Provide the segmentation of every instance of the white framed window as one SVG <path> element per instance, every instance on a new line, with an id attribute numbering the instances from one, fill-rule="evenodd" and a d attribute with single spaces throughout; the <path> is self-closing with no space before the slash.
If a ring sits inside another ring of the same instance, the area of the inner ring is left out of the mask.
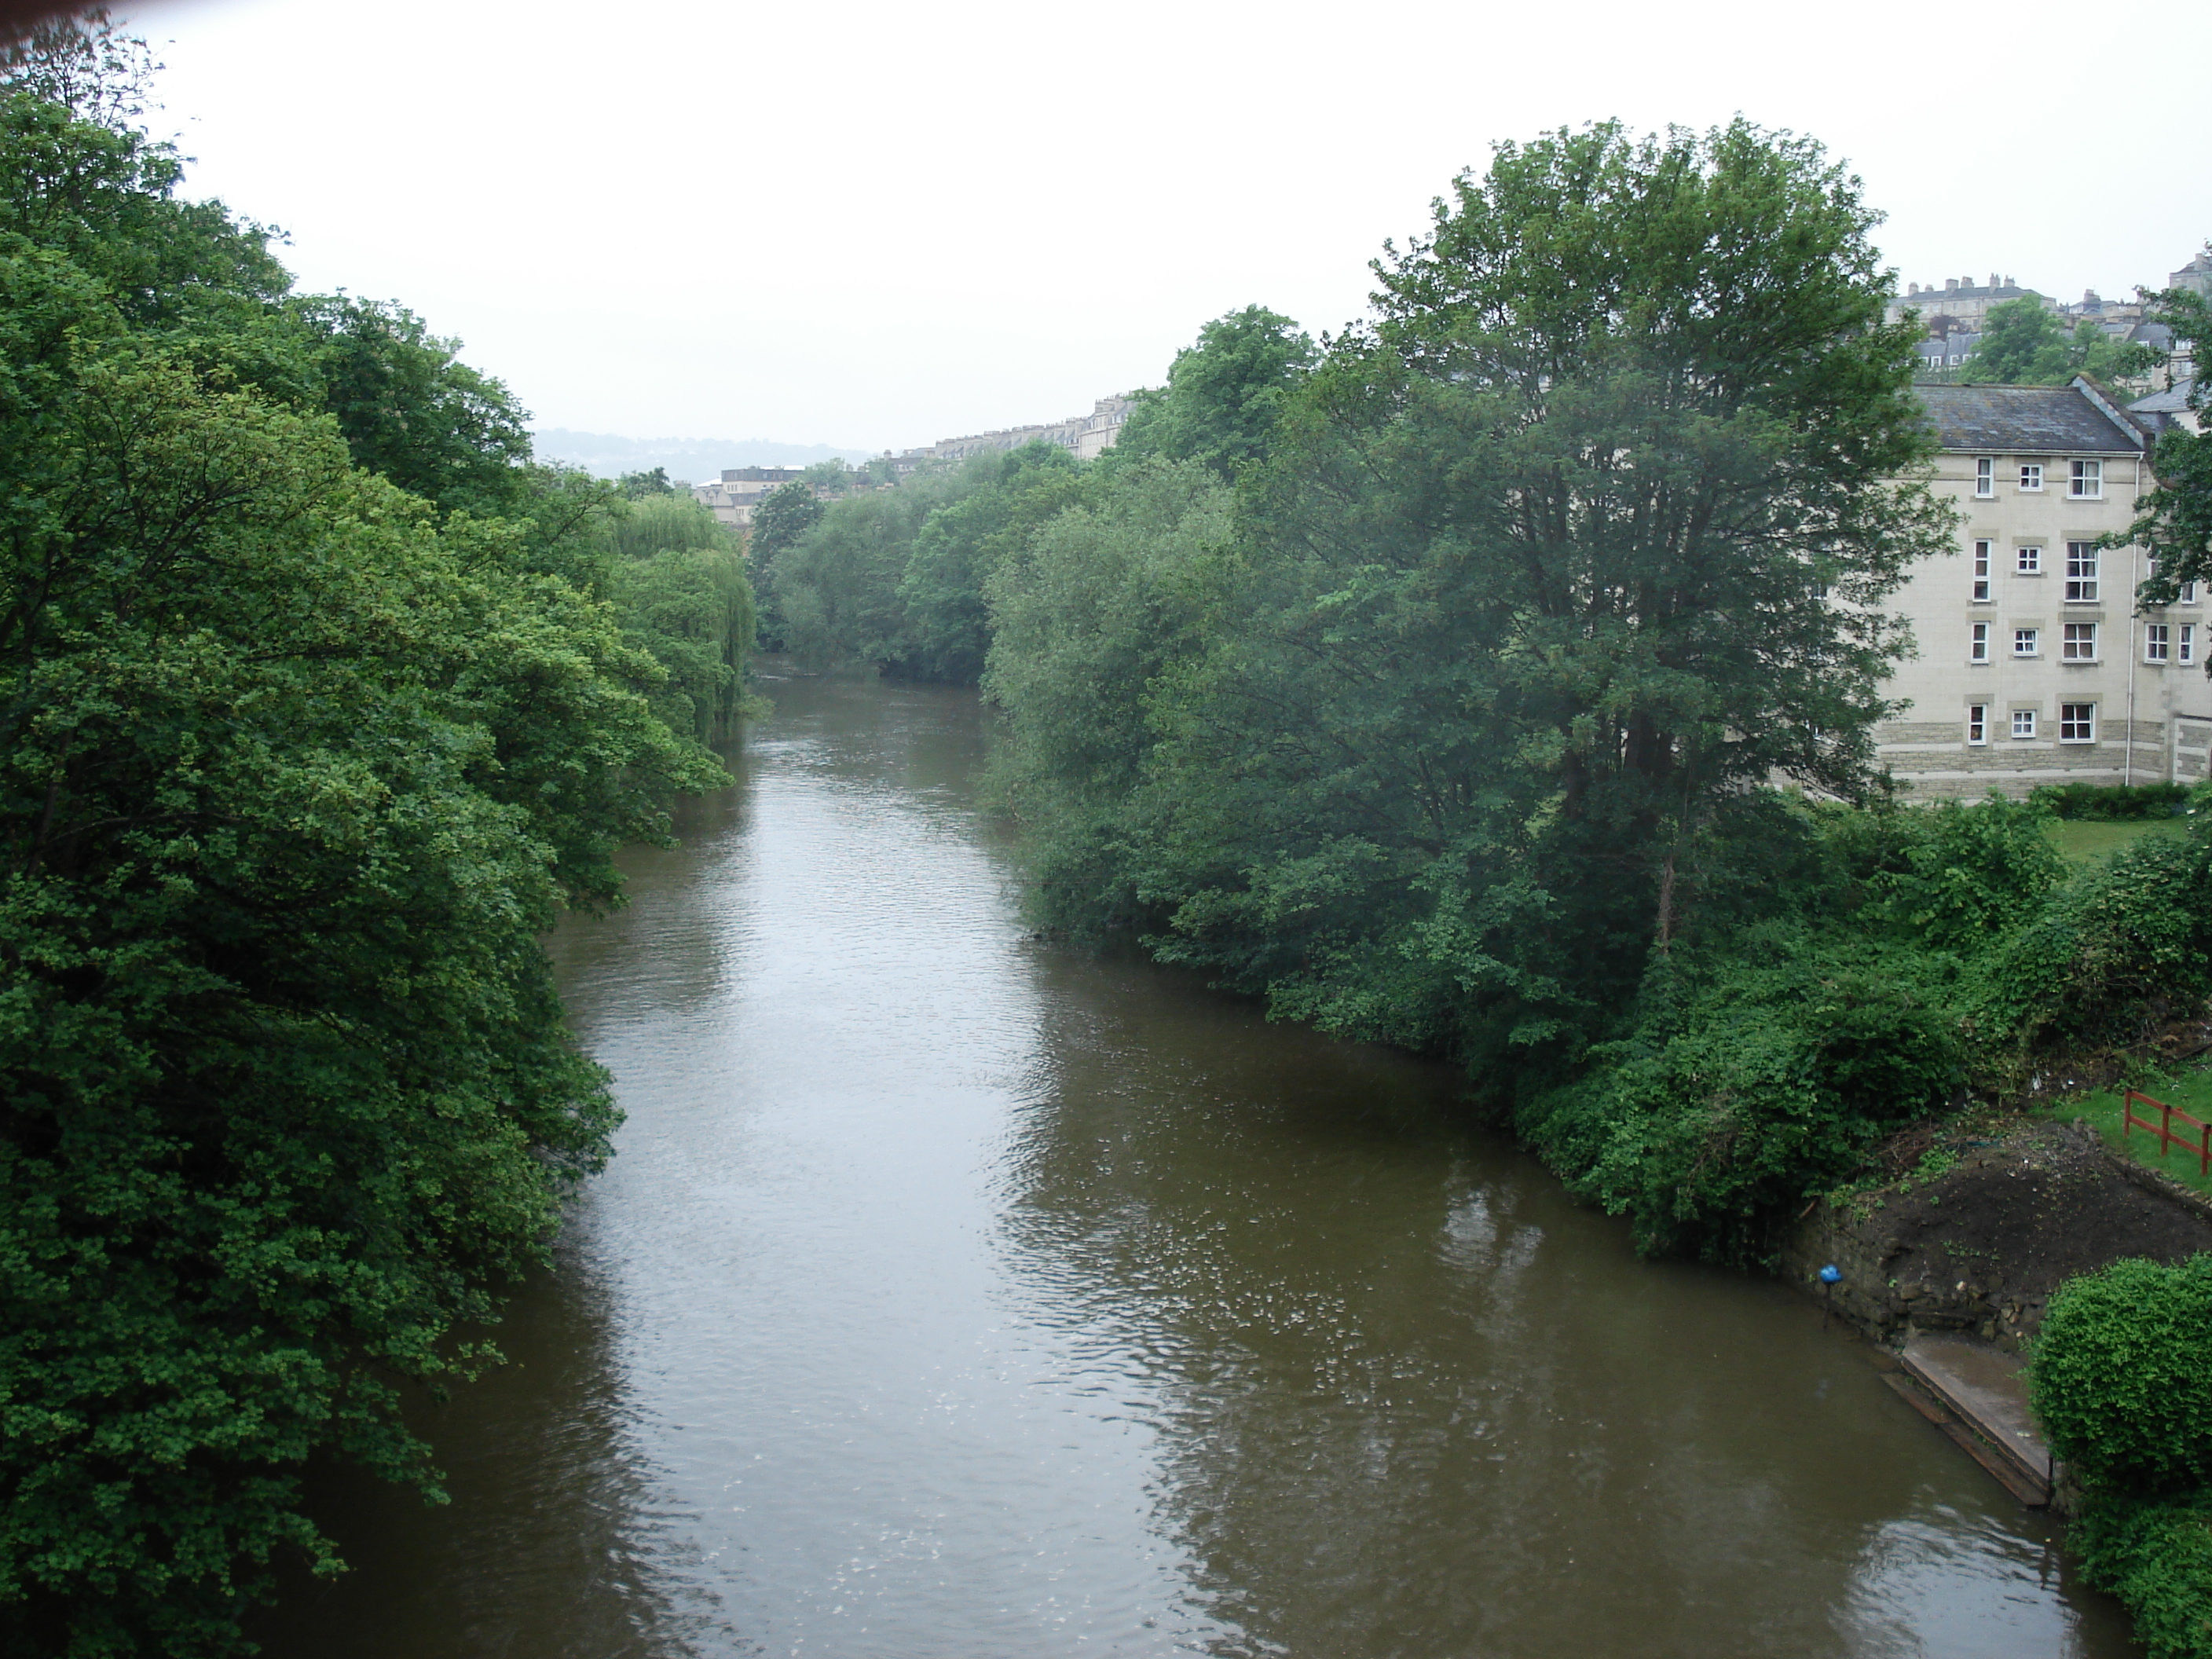
<path id="1" fill-rule="evenodd" d="M 2037 710 L 2031 708 L 2013 710 L 2011 715 L 2011 736 L 2016 739 L 2033 738 L 2036 735 L 2037 725 Z"/>
<path id="2" fill-rule="evenodd" d="M 2098 624 L 2092 623 L 2069 623 L 2063 625 L 2062 647 L 2062 660 L 2071 662 L 2090 662 L 2097 659 Z"/>
<path id="3" fill-rule="evenodd" d="M 1985 663 L 1990 660 L 1990 626 L 1988 623 L 1974 623 L 1970 625 L 1970 661 L 1973 663 Z"/>
<path id="4" fill-rule="evenodd" d="M 2042 492 L 2044 485 L 2042 464 L 2021 463 L 2018 469 L 2019 489 L 2023 492 L 2033 493 Z"/>
<path id="5" fill-rule="evenodd" d="M 2101 499 L 2104 493 L 2100 459 L 2075 459 L 2070 462 L 2069 497 L 2075 499 Z"/>
<path id="6" fill-rule="evenodd" d="M 2094 743 L 2096 736 L 2096 705 L 2093 702 L 2069 703 L 2060 705 L 2059 740 L 2063 743 Z"/>
<path id="7" fill-rule="evenodd" d="M 2194 581 L 2179 583 L 2176 603 L 2183 605 L 2194 605 L 2197 603 L 2197 583 Z"/>
<path id="8" fill-rule="evenodd" d="M 2014 630 L 2012 655 L 2017 658 L 2031 658 L 2039 655 L 2039 630 L 2033 628 L 2020 628 Z"/>
<path id="9" fill-rule="evenodd" d="M 2043 571 L 2042 556 L 2043 550 L 2039 545 L 2021 545 L 2015 549 L 2015 573 L 2021 574 L 2041 574 Z"/>
<path id="10" fill-rule="evenodd" d="M 2178 624 L 2177 659 L 2182 665 L 2192 664 L 2196 659 L 2196 643 L 2197 626 L 2191 623 Z"/>
<path id="11" fill-rule="evenodd" d="M 2069 541 L 2066 544 L 2067 552 L 2065 600 L 2070 603 L 2094 603 L 2100 598 L 2100 551 L 2094 542 Z"/>
<path id="12" fill-rule="evenodd" d="M 1992 599 L 1990 584 L 1993 542 L 1984 539 L 1973 541 L 1973 555 L 1972 597 L 1974 603 L 1988 603 Z"/>
<path id="13" fill-rule="evenodd" d="M 2146 624 L 2144 643 L 2144 660 L 2148 663 L 2163 665 L 2170 659 L 2171 639 L 2169 625 L 2161 622 Z"/>
<path id="14" fill-rule="evenodd" d="M 1987 705 L 1969 705 L 1966 713 L 1966 743 L 1971 745 L 1984 745 L 1988 740 Z"/>
<path id="15" fill-rule="evenodd" d="M 1996 495 L 1995 480 L 1995 458 L 1978 458 L 1975 462 L 1975 485 L 1974 495 L 1978 498 L 1991 498 Z"/>

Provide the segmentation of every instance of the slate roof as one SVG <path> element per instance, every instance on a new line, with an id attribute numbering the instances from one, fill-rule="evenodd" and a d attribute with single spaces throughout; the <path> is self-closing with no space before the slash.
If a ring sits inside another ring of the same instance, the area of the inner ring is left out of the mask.
<path id="1" fill-rule="evenodd" d="M 2143 437 L 2120 426 L 2078 386 L 1923 386 L 1915 388 L 1925 404 L 1942 449 L 1989 453 L 2140 453 Z"/>
<path id="2" fill-rule="evenodd" d="M 2191 380 L 2183 380 L 2170 389 L 2138 399 L 2128 405 L 2130 411 L 2139 413 L 2172 413 L 2186 410 L 2193 385 Z"/>

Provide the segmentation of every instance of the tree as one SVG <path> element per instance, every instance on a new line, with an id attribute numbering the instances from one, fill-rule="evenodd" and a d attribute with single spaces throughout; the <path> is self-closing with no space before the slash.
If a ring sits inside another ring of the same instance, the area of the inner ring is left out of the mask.
<path id="1" fill-rule="evenodd" d="M 1202 463 L 1154 459 L 1115 469 L 1109 485 L 1041 525 L 984 580 L 993 635 L 984 692 L 1005 714 L 1007 740 L 994 747 L 987 792 L 1019 823 L 1032 882 L 1031 909 L 1046 924 L 1095 936 L 1142 913 L 1127 848 L 1143 830 L 1148 772 L 1158 743 L 1147 702 L 1175 667 L 1203 652 L 1230 568 L 1231 490 Z"/>
<path id="2" fill-rule="evenodd" d="M 39 489 L 38 516 L 17 518 L 8 548 L 0 645 L 0 960 L 1 1391 L 9 1426 L 0 1462 L 0 1601 L 56 1650 L 193 1652 L 221 1645 L 254 1567 L 279 1547 L 331 1554 L 295 1506 L 298 1461 L 320 1446 L 435 1490 L 427 1453 L 399 1422 L 398 1381 L 465 1376 L 480 1360 L 453 1332 L 493 1312 L 491 1285 L 537 1258 L 564 1179 L 597 1166 L 614 1117 L 601 1075 L 565 1043 L 538 937 L 562 902 L 610 902 L 617 842 L 665 834 L 662 792 L 707 782 L 628 685 L 653 677 L 583 595 L 508 564 L 512 537 L 437 532 L 420 504 L 352 469 L 331 425 L 206 388 L 174 367 L 84 364 L 61 407 L 58 471 L 9 473 Z"/>
<path id="3" fill-rule="evenodd" d="M 674 495 L 674 487 L 663 467 L 657 466 L 647 471 L 634 471 L 623 474 L 617 481 L 617 489 L 625 499 L 635 500 L 653 496 L 665 496 Z"/>
<path id="4" fill-rule="evenodd" d="M 292 301 L 258 228 L 175 197 L 175 156 L 123 124 L 131 94 L 83 83 L 143 59 L 99 27 L 61 27 L 10 59 L 0 113 L 0 1613 L 12 1654 L 205 1656 L 240 1651 L 236 1620 L 280 1551 L 331 1568 L 332 1548 L 298 1506 L 298 1471 L 310 1455 L 335 1455 L 437 1494 L 430 1453 L 401 1419 L 402 1395 L 465 1377 L 496 1356 L 463 1329 L 495 1317 L 503 1283 L 544 1257 L 564 1188 L 604 1159 L 616 1116 L 604 1074 L 568 1041 L 539 938 L 563 907 L 616 903 L 621 843 L 665 838 L 667 798 L 724 775 L 650 705 L 667 677 L 602 603 L 609 487 L 520 463 L 505 394 L 397 308 Z"/>
<path id="5" fill-rule="evenodd" d="M 459 362 L 459 341 L 433 337 L 422 319 L 397 305 L 337 296 L 295 301 L 297 313 L 316 344 L 317 401 L 335 416 L 356 462 L 447 510 L 491 514 L 511 508 L 532 453 L 526 414 L 503 385 Z"/>
<path id="6" fill-rule="evenodd" d="M 837 496 L 845 494 L 856 482 L 856 475 L 854 469 L 842 459 L 833 458 L 826 460 L 811 464 L 803 470 L 800 480 L 815 489 L 818 495 Z"/>
<path id="7" fill-rule="evenodd" d="M 1195 344 L 1177 353 L 1165 389 L 1139 394 L 1110 453 L 1127 462 L 1152 456 L 1198 460 L 1224 477 L 1264 456 L 1284 399 L 1316 359 L 1315 345 L 1291 319 L 1255 304 L 1205 324 Z"/>
<path id="8" fill-rule="evenodd" d="M 758 624 L 761 642 L 764 648 L 780 649 L 786 641 L 787 629 L 779 596 L 777 566 L 783 554 L 823 519 L 826 507 L 810 483 L 796 479 L 771 492 L 756 510 L 746 548 L 752 582 L 763 599 Z"/>
<path id="9" fill-rule="evenodd" d="M 2082 374 L 2108 380 L 2124 380 L 2147 373 L 2159 356 L 2152 349 L 2108 337 L 2095 323 L 2085 320 L 2069 333 L 2057 316 L 2034 297 L 2003 302 L 1990 308 L 1979 341 L 1959 374 L 1962 380 L 2010 384 L 2062 385 Z"/>
<path id="10" fill-rule="evenodd" d="M 2153 578 L 2141 589 L 2140 602 L 2149 608 L 2174 603 L 2182 583 L 2212 580 L 2212 432 L 2204 427 L 2205 412 L 2212 404 L 2212 391 L 2201 374 L 2190 384 L 2187 403 L 2197 430 L 2178 424 L 2159 435 L 2151 458 L 2157 489 L 2142 499 L 2141 513 L 2124 539 L 2148 549 L 2154 561 Z M 2188 289 L 2170 289 L 2157 295 L 2159 319 L 2168 325 L 2179 346 L 2186 346 L 2200 363 L 2212 345 L 2212 306 L 2204 295 Z"/>
<path id="11" fill-rule="evenodd" d="M 267 250 L 273 232 L 250 221 L 234 220 L 219 202 L 179 202 L 174 194 L 184 165 L 174 149 L 126 123 L 137 113 L 153 64 L 143 42 L 117 37 L 95 12 L 93 27 L 56 21 L 9 46 L 0 67 L 0 231 L 21 236 L 101 283 L 125 320 L 136 327 L 186 330 L 203 310 L 231 315 L 266 312 L 289 288 L 289 276 Z"/>
<path id="12" fill-rule="evenodd" d="M 1949 513 L 1909 476 L 1928 453 L 1911 381 L 1915 330 L 1881 323 L 1886 287 L 1857 187 L 1811 141 L 1737 123 L 1712 133 L 1633 139 L 1611 124 L 1499 149 L 1486 178 L 1462 175 L 1428 234 L 1377 264 L 1377 316 L 1340 341 L 1282 410 L 1265 467 L 1243 479 L 1240 574 L 1203 661 L 1182 665 L 1147 697 L 1158 741 L 1125 880 L 1145 900 L 1159 953 L 1202 964 L 1328 1028 L 1487 1059 L 1574 1048 L 1630 1006 L 1656 945 L 1662 953 L 1696 908 L 1692 854 L 1778 772 L 1846 796 L 1871 788 L 1869 727 L 1887 709 L 1882 684 L 1909 640 L 1881 606 L 1915 561 L 1948 547 Z"/>
<path id="13" fill-rule="evenodd" d="M 921 524 L 900 584 L 899 597 L 906 616 L 908 651 L 903 671 L 921 678 L 971 684 L 981 674 L 989 637 L 984 592 L 992 572 L 1013 555 L 1035 530 L 1079 497 L 1083 488 L 1078 465 L 1064 447 L 1035 441 L 1018 449 L 971 457 L 949 487 L 948 496 Z"/>
<path id="14" fill-rule="evenodd" d="M 665 678 L 641 687 L 675 733 L 703 744 L 729 737 L 739 719 L 757 707 L 744 690 L 746 665 L 757 630 L 756 606 L 737 535 L 690 496 L 665 490 L 641 494 L 611 506 L 602 523 L 609 545 L 606 586 L 628 643 L 649 654 Z"/>
<path id="15" fill-rule="evenodd" d="M 775 569 L 775 603 L 781 611 L 789 648 L 804 661 L 823 668 L 852 661 L 892 668 L 906 662 L 912 648 L 899 589 L 919 529 L 937 498 L 927 489 L 912 487 L 849 497 L 827 510 L 817 523 L 781 556 Z"/>

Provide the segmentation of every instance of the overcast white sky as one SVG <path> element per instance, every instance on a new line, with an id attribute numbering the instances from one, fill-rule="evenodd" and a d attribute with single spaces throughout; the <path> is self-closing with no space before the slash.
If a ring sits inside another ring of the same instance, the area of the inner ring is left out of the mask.
<path id="1" fill-rule="evenodd" d="M 801 5 L 392 0 L 345 8 L 298 0 L 164 0 L 131 13 L 165 58 L 163 130 L 180 130 L 197 191 L 288 228 L 301 285 L 402 300 L 514 386 L 543 425 L 651 436 L 761 437 L 878 449 L 1086 411 L 1095 396 L 1153 382 L 1206 319 L 1255 301 L 1330 331 L 1362 310 L 1380 242 L 1422 228 L 1428 202 L 1495 140 L 1616 115 L 1639 127 L 1750 118 L 1813 134 L 1862 173 L 1901 282 L 2002 273 L 2065 298 L 2158 283 L 2212 235 L 2212 172 L 2194 99 L 2212 52 L 2212 4 L 2152 0 L 2120 11 L 2022 0 L 1991 10 L 1683 3 L 1258 4 L 1190 0 Z"/>

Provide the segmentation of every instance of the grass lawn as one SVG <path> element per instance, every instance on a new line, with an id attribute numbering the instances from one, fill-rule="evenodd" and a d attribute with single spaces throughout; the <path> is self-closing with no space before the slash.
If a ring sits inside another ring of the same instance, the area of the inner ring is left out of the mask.
<path id="1" fill-rule="evenodd" d="M 2176 1146 L 2161 1159 L 2157 1136 L 2136 1127 L 2122 1138 L 2122 1097 L 2120 1091 L 2100 1091 L 2082 1099 L 2063 1101 L 2039 1115 L 2061 1121 L 2086 1119 L 2094 1126 L 2108 1146 L 2209 1196 L 2212 1196 L 2212 1179 L 2199 1174 L 2197 1155 Z M 2202 1121 L 2212 1121 L 2212 1070 L 2192 1068 L 2172 1082 L 2154 1085 L 2142 1091 Z M 2154 1110 L 2137 1104 L 2136 1116 L 2158 1117 Z M 2176 1130 L 2185 1130 L 2194 1140 L 2197 1132 L 2177 1122 Z"/>
<path id="2" fill-rule="evenodd" d="M 2188 835 L 2189 819 L 2168 818 L 2124 822 L 2053 821 L 2046 828 L 2063 856 L 2074 862 L 2085 863 L 2100 860 L 2144 835 L 2160 835 L 2180 838 Z"/>

